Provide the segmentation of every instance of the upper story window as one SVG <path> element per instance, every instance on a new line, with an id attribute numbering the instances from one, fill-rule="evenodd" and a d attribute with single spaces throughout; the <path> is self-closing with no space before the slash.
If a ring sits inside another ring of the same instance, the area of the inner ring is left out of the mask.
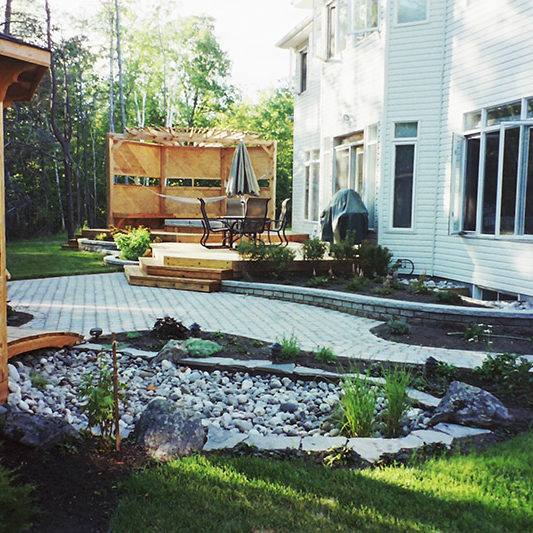
<path id="1" fill-rule="evenodd" d="M 429 0 L 396 0 L 396 20 L 397 24 L 407 24 L 420 22 L 424 22 L 428 20 L 428 6 Z"/>
<path id="2" fill-rule="evenodd" d="M 509 236 L 533 236 L 533 115 L 532 111 L 533 99 L 529 98 L 488 108 L 466 114 L 464 118 L 466 135 L 454 134 L 452 165 L 452 184 L 450 214 L 450 233 L 462 231 L 476 235 Z"/>
<path id="3" fill-rule="evenodd" d="M 327 49 L 326 56 L 328 59 L 334 57 L 337 52 L 337 27 L 338 23 L 337 14 L 337 6 L 335 2 L 328 4 L 326 10 L 327 16 Z"/>
<path id="4" fill-rule="evenodd" d="M 378 0 L 352 0 L 352 32 L 366 32 L 377 28 L 378 24 Z"/>
<path id="5" fill-rule="evenodd" d="M 300 94 L 306 91 L 307 89 L 308 62 L 308 52 L 306 48 L 298 53 L 298 75 L 297 92 Z"/>

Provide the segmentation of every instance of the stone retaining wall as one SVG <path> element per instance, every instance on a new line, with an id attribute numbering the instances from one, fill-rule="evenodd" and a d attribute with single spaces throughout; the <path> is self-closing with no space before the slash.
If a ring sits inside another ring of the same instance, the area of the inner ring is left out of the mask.
<path id="1" fill-rule="evenodd" d="M 411 324 L 447 325 L 463 329 L 465 325 L 472 323 L 490 324 L 494 326 L 507 326 L 530 333 L 533 326 L 533 312 L 510 312 L 493 309 L 455 306 L 402 301 L 357 294 L 350 294 L 336 291 L 271 284 L 242 282 L 238 281 L 222 281 L 222 291 L 288 301 L 327 308 L 355 315 L 383 321 L 393 320 L 401 320 Z"/>

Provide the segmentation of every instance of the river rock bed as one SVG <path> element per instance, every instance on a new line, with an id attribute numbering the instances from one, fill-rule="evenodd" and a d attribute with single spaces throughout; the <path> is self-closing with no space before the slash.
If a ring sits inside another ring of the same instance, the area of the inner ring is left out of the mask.
<path id="1" fill-rule="evenodd" d="M 334 420 L 341 390 L 339 384 L 320 381 L 305 381 L 270 375 L 253 376 L 245 372 L 209 371 L 195 370 L 182 366 L 177 367 L 167 359 L 157 363 L 141 357 L 133 357 L 125 354 L 119 357 L 120 379 L 125 385 L 126 405 L 121 408 L 121 434 L 126 437 L 133 431 L 136 422 L 150 401 L 156 398 L 163 398 L 175 401 L 199 414 L 204 425 L 254 436 L 277 434 L 291 436 L 337 436 L 340 432 Z M 97 369 L 97 352 L 93 350 L 82 351 L 65 349 L 57 351 L 42 351 L 36 355 L 29 354 L 9 364 L 9 404 L 12 409 L 49 416 L 62 417 L 78 431 L 87 427 L 88 417 L 80 410 L 83 404 L 76 395 L 83 374 Z M 431 413 L 420 409 L 411 408 L 403 428 L 404 433 L 427 427 Z M 378 392 L 377 408 L 378 414 L 386 407 L 386 399 Z M 377 431 L 375 437 L 382 436 Z"/>

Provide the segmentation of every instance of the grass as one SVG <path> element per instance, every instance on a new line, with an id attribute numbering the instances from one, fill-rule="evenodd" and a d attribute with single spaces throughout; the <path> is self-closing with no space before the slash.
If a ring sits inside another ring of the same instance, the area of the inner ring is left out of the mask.
<path id="1" fill-rule="evenodd" d="M 387 407 L 384 416 L 384 433 L 386 437 L 395 437 L 400 434 L 402 418 L 406 411 L 409 405 L 409 399 L 407 393 L 407 389 L 410 383 L 411 377 L 409 371 L 402 367 L 393 367 L 395 369 L 383 370 L 383 376 L 385 380 L 384 390 L 387 401 Z"/>
<path id="2" fill-rule="evenodd" d="M 372 433 L 377 396 L 373 386 L 370 382 L 354 373 L 354 375 L 346 375 L 341 382 L 342 394 L 339 401 L 342 429 L 345 434 L 350 437 L 369 437 Z"/>
<path id="3" fill-rule="evenodd" d="M 533 433 L 528 433 L 482 452 L 437 459 L 410 466 L 394 466 L 362 470 L 333 470 L 300 460 L 282 461 L 243 456 L 233 458 L 215 455 L 183 458 L 136 474 L 126 482 L 122 499 L 110 528 L 115 533 L 135 531 L 167 532 L 307 532 L 448 532 L 481 531 L 485 533 L 533 531 L 533 463 L 532 459 Z"/>
<path id="4" fill-rule="evenodd" d="M 74 250 L 62 250 L 60 246 L 67 242 L 66 235 L 62 234 L 51 237 L 44 237 L 36 239 L 27 239 L 7 242 L 7 267 L 11 274 L 11 280 L 87 274 L 117 271 L 116 269 L 108 266 L 103 263 L 102 255 Z"/>

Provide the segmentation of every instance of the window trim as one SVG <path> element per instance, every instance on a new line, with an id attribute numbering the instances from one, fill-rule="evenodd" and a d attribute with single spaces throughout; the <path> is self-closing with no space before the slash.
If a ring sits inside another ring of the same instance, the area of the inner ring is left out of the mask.
<path id="1" fill-rule="evenodd" d="M 320 219 L 320 181 L 321 159 L 321 153 L 319 149 L 304 150 L 305 157 L 304 166 L 304 197 L 303 214 L 302 218 L 304 222 L 312 223 L 316 224 Z M 318 188 L 316 201 L 317 205 L 317 219 L 315 220 L 306 217 L 306 215 L 311 213 L 312 198 L 314 199 L 312 194 L 311 179 L 312 176 L 311 171 L 314 166 L 317 171 Z M 307 204 L 305 202 L 305 195 L 309 177 L 309 196 Z M 312 157 L 316 154 L 315 158 Z"/>
<path id="2" fill-rule="evenodd" d="M 399 22 L 398 18 L 399 12 L 399 4 L 400 0 L 395 0 L 394 5 L 394 11 L 395 9 L 394 18 L 394 25 L 398 27 L 406 27 L 419 25 L 426 24 L 430 22 L 430 0 L 426 0 L 426 17 L 424 20 L 420 20 L 408 22 Z"/>
<path id="3" fill-rule="evenodd" d="M 356 35 L 356 36 L 368 34 L 378 30 L 380 25 L 381 15 L 381 3 L 377 0 L 364 0 L 368 6 L 369 3 L 374 2 L 377 4 L 377 17 L 376 26 L 371 27 L 367 27 L 363 29 L 355 29 L 355 18 L 354 14 L 355 8 L 355 3 L 363 0 L 348 0 L 349 4 L 348 16 L 350 20 L 350 24 L 348 32 L 349 35 Z"/>
<path id="4" fill-rule="evenodd" d="M 299 95 L 304 94 L 307 90 L 308 86 L 309 70 L 309 51 L 307 45 L 297 50 L 297 89 L 296 93 Z M 303 57 L 305 54 L 305 79 L 303 73 Z"/>

